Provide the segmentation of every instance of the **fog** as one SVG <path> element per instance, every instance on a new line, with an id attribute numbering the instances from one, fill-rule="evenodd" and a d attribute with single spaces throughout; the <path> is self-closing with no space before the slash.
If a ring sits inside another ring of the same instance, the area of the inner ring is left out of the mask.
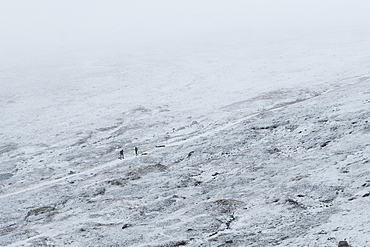
<path id="1" fill-rule="evenodd" d="M 296 0 L 197 0 L 110 0 L 106 1 L 94 0 L 0 0 L 0 53 L 13 55 L 21 50 L 39 49 L 49 47 L 67 47 L 104 44 L 119 42 L 127 43 L 163 41 L 167 39 L 193 37 L 210 33 L 230 31 L 254 31 L 273 32 L 280 31 L 301 32 L 307 30 L 368 30 L 370 23 L 370 0 L 312 0 L 308 1 Z"/>

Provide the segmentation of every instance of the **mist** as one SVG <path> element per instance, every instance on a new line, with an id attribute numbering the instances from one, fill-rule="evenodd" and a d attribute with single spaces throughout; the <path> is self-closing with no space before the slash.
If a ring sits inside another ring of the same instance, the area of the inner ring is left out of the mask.
<path id="1" fill-rule="evenodd" d="M 370 2 L 365 0 L 346 1 L 342 0 L 311 1 L 283 0 L 278 1 L 268 0 L 255 1 L 247 0 L 208 0 L 198 1 L 192 0 L 182 1 L 160 0 L 156 1 L 146 0 L 124 1 L 112 0 L 106 1 L 88 0 L 75 1 L 67 0 L 55 0 L 51 1 L 43 0 L 28 1 L 24 0 L 2 0 L 0 4 L 0 16 L 1 50 L 16 50 L 21 48 L 32 47 L 90 45 L 114 42 L 123 42 L 128 43 L 161 41 L 168 39 L 192 37 L 209 33 L 234 30 L 271 32 L 272 31 L 302 31 L 306 30 L 367 29 L 370 24 Z"/>

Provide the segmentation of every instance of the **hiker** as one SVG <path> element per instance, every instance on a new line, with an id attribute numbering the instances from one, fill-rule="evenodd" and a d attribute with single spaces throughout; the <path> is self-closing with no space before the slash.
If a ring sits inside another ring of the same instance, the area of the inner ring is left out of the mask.
<path id="1" fill-rule="evenodd" d="M 138 155 L 138 147 L 135 146 L 135 153 L 137 157 Z"/>
<path id="2" fill-rule="evenodd" d="M 119 155 L 120 153 L 119 158 L 120 159 L 124 159 L 124 155 L 123 150 L 124 149 L 120 150 Z"/>

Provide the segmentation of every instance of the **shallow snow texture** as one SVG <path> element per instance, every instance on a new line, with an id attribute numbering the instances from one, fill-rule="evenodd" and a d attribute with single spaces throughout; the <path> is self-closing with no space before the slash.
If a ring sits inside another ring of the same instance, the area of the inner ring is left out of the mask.
<path id="1" fill-rule="evenodd" d="M 345 239 L 353 246 L 370 246 L 370 219 L 369 215 L 370 185 L 370 62 L 368 37 L 329 33 L 325 35 L 276 39 L 237 36 L 212 42 L 198 41 L 189 44 L 165 45 L 146 50 L 134 49 L 113 50 L 103 54 L 66 53 L 47 58 L 34 58 L 33 63 L 17 63 L 2 69 L 0 150 L 0 246 L 7 246 L 306 246 L 337 246 L 338 242 Z M 120 148 L 125 150 L 125 160 L 116 159 Z M 139 147 L 140 155 L 134 156 L 134 145 Z"/>

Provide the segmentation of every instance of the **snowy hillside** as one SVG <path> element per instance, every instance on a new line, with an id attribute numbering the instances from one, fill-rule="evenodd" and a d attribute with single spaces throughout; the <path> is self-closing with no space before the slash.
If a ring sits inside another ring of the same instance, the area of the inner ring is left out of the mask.
<path id="1" fill-rule="evenodd" d="M 103 51 L 84 49 L 31 57 L 26 61 L 3 62 L 0 77 L 2 88 L 0 92 L 0 246 L 167 246 L 338 246 L 338 242 L 345 239 L 353 247 L 370 246 L 370 63 L 368 34 L 355 35 L 342 33 L 274 37 L 244 33 L 225 36 L 209 36 L 205 39 L 169 42 L 160 45 L 107 48 Z M 124 149 L 125 159 L 118 159 L 119 149 Z M 135 156 L 134 146 L 139 148 L 140 155 Z"/>

